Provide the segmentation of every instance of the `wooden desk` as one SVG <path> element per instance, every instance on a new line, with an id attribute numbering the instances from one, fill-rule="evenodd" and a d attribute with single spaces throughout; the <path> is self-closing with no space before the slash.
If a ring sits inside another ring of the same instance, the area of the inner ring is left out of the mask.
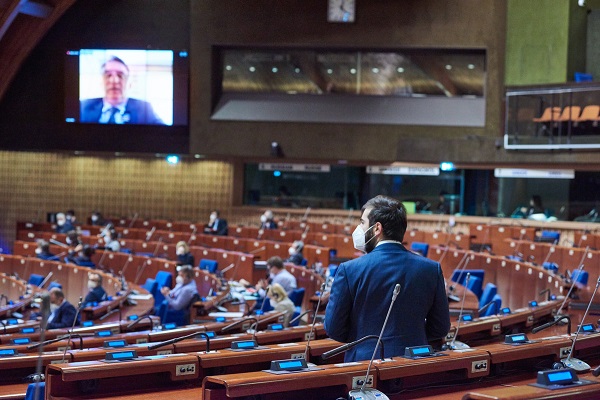
<path id="1" fill-rule="evenodd" d="M 461 321 L 459 326 L 457 339 L 462 341 L 478 339 L 488 339 L 500 335 L 501 331 L 501 324 L 499 318 L 496 316 L 488 316 L 475 319 L 473 321 L 465 322 Z M 455 335 L 458 323 L 456 319 L 452 324 L 451 328 L 446 338 L 447 341 L 452 341 Z"/>
<path id="2" fill-rule="evenodd" d="M 198 376 L 198 358 L 194 355 L 177 354 L 145 357 L 132 361 L 112 362 L 92 361 L 63 364 L 52 364 L 48 366 L 46 380 L 46 399 L 65 398 L 88 398 L 92 396 L 107 396 L 126 393 L 131 391 L 140 390 L 151 392 L 155 389 L 178 386 L 182 388 L 199 385 Z"/>

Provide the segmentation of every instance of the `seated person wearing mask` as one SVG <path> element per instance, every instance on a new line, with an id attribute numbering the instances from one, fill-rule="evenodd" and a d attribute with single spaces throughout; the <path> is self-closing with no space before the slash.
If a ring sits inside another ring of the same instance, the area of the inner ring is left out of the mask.
<path id="1" fill-rule="evenodd" d="M 165 297 L 168 304 L 168 310 L 182 310 L 190 306 L 190 303 L 194 296 L 194 295 L 198 293 L 196 283 L 193 278 L 193 272 L 192 267 L 188 265 L 178 267 L 178 275 L 176 279 L 176 286 L 171 290 L 167 287 L 161 288 L 161 292 Z"/>
<path id="2" fill-rule="evenodd" d="M 44 260 L 53 261 L 60 261 L 59 257 L 51 253 L 49 247 L 49 243 L 46 241 L 41 239 L 37 241 L 37 247 L 35 251 L 37 258 Z"/>
<path id="3" fill-rule="evenodd" d="M 55 287 L 49 291 L 50 301 L 50 315 L 48 319 L 47 329 L 70 328 L 75 324 L 75 326 L 79 325 L 79 316 L 75 307 L 65 299 L 65 295 L 61 289 Z M 77 316 L 77 321 L 74 320 Z"/>
<path id="4" fill-rule="evenodd" d="M 279 257 L 275 256 L 267 259 L 267 265 L 269 273 L 269 280 L 261 279 L 255 286 L 261 298 L 264 298 L 266 294 L 265 289 L 269 284 L 280 284 L 288 295 L 295 289 L 297 288 L 297 282 L 295 277 L 284 268 L 283 260 Z"/>
<path id="5" fill-rule="evenodd" d="M 287 327 L 291 318 L 295 311 L 295 306 L 288 296 L 286 292 L 283 287 L 279 284 L 276 283 L 271 285 L 270 289 L 267 293 L 271 306 L 278 312 L 286 312 L 284 319 L 284 326 Z"/>
<path id="6" fill-rule="evenodd" d="M 94 249 L 88 245 L 84 245 L 80 251 L 75 255 L 71 254 L 65 258 L 67 262 L 86 267 L 95 268 L 95 263 L 91 259 L 91 257 L 94 253 Z"/>
<path id="7" fill-rule="evenodd" d="M 209 219 L 209 223 L 204 227 L 204 233 L 216 235 L 226 236 L 228 233 L 228 227 L 227 220 L 219 218 L 219 210 L 213 210 L 210 215 Z"/>
<path id="8" fill-rule="evenodd" d="M 277 224 L 274 220 L 274 218 L 273 214 L 271 210 L 267 210 L 261 215 L 260 220 L 261 222 L 260 229 L 275 229 L 277 228 Z"/>
<path id="9" fill-rule="evenodd" d="M 107 296 L 106 292 L 102 286 L 102 275 L 94 273 L 90 273 L 88 279 L 88 285 L 89 291 L 86 296 L 84 300 L 84 305 L 86 306 L 101 302 L 107 300 Z"/>
<path id="10" fill-rule="evenodd" d="M 69 231 L 73 231 L 75 229 L 71 222 L 67 219 L 65 214 L 61 212 L 60 212 L 56 214 L 56 232 L 59 233 L 67 234 Z"/>
<path id="11" fill-rule="evenodd" d="M 178 266 L 183 265 L 195 266 L 195 260 L 193 254 L 191 254 L 188 244 L 184 241 L 179 241 L 176 246 L 177 264 Z"/>
<path id="12" fill-rule="evenodd" d="M 304 259 L 302 252 L 303 252 L 304 244 L 301 240 L 297 240 L 292 243 L 292 246 L 288 249 L 289 253 L 289 258 L 285 260 L 285 262 L 289 262 L 294 264 L 297 265 L 303 265 Z"/>
<path id="13" fill-rule="evenodd" d="M 117 239 L 118 235 L 115 229 L 108 229 L 104 231 L 104 235 L 103 239 L 104 243 L 104 249 L 107 250 L 111 251 L 116 252 L 120 251 L 120 244 L 118 240 Z"/>
<path id="14" fill-rule="evenodd" d="M 90 221 L 91 221 L 91 225 L 98 226 L 104 226 L 106 223 L 102 215 L 99 211 L 95 211 L 91 214 Z"/>

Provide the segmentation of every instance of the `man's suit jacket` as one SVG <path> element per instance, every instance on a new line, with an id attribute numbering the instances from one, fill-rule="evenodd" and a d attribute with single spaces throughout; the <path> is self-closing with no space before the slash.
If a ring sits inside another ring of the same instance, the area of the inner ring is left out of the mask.
<path id="1" fill-rule="evenodd" d="M 90 303 L 99 302 L 107 300 L 107 296 L 106 292 L 102 286 L 98 286 L 93 289 L 89 291 L 84 300 L 84 304 L 88 305 L 88 303 Z"/>
<path id="2" fill-rule="evenodd" d="M 47 329 L 70 328 L 73 324 L 77 311 L 75 307 L 72 304 L 65 300 L 58 309 L 54 312 L 54 316 L 52 321 L 47 324 Z M 79 316 L 78 316 L 78 321 L 75 325 L 79 325 Z"/>
<path id="3" fill-rule="evenodd" d="M 124 123 L 131 124 L 155 124 L 164 125 L 164 123 L 155 113 L 150 103 L 141 100 L 130 98 L 127 103 L 123 117 L 129 119 Z M 102 113 L 103 101 L 102 97 L 93 99 L 82 100 L 80 106 L 80 122 L 97 123 L 99 120 Z"/>
<path id="4" fill-rule="evenodd" d="M 444 279 L 439 263 L 408 251 L 405 247 L 398 243 L 390 242 L 377 246 L 373 251 L 356 259 L 340 264 L 336 273 L 326 311 L 325 328 L 330 338 L 343 342 L 351 342 L 368 335 L 379 336 L 392 298 L 393 289 L 398 282 L 402 286 L 392 310 L 383 337 L 385 357 L 402 356 L 406 346 L 426 345 L 428 341 L 445 337 L 450 328 L 449 311 Z M 373 339 L 364 342 L 347 351 L 345 357 L 345 361 L 367 360 L 371 358 L 377 341 Z"/>
<path id="5" fill-rule="evenodd" d="M 208 229 L 210 234 L 218 235 L 222 235 L 223 236 L 228 234 L 228 225 L 227 220 L 219 218 L 218 217 L 211 225 L 210 222 L 207 226 Z"/>

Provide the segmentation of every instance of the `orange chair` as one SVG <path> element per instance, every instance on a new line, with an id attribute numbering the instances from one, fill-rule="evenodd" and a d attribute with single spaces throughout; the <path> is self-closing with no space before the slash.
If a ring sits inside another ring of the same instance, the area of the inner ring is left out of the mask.
<path id="1" fill-rule="evenodd" d="M 600 105 L 589 105 L 584 108 L 579 117 L 573 119 L 574 126 L 577 126 L 579 122 L 589 122 L 589 121 L 593 122 L 593 126 L 597 126 L 600 119 Z"/>
<path id="2" fill-rule="evenodd" d="M 566 122 L 573 121 L 579 117 L 581 112 L 581 107 L 579 106 L 566 106 L 563 110 L 561 114 L 555 121 L 556 122 Z"/>
<path id="3" fill-rule="evenodd" d="M 547 107 L 539 118 L 533 118 L 533 121 L 539 123 L 545 123 L 557 121 L 557 120 L 560 115 L 561 110 L 560 107 Z"/>

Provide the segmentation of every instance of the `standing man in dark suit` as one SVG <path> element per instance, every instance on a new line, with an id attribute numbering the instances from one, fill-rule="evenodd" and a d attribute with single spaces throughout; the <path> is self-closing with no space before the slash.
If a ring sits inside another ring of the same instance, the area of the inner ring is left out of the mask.
<path id="1" fill-rule="evenodd" d="M 427 345 L 429 340 L 435 340 L 445 337 L 450 328 L 449 312 L 444 280 L 440 264 L 408 251 L 402 244 L 407 225 L 406 209 L 400 201 L 384 196 L 376 196 L 362 207 L 360 223 L 353 234 L 353 241 L 356 248 L 367 253 L 359 258 L 340 264 L 336 273 L 326 311 L 325 328 L 330 338 L 343 342 L 351 342 L 368 335 L 379 335 L 385 319 L 395 285 L 400 284 L 401 290 L 391 312 L 383 337 L 385 357 L 404 355 L 405 346 Z M 344 357 L 346 362 L 370 359 L 375 348 L 376 340 L 368 340 L 349 350 Z"/>
<path id="2" fill-rule="evenodd" d="M 153 124 L 164 125 L 164 122 L 155 113 L 150 103 L 138 99 L 128 98 L 127 91 L 129 88 L 129 68 L 122 59 L 114 56 L 103 64 L 102 68 L 103 80 L 106 95 L 102 98 L 98 98 L 82 100 L 80 106 L 80 122 L 85 122 L 107 124 Z"/>
<path id="3" fill-rule="evenodd" d="M 227 220 L 219 218 L 219 210 L 213 210 L 210 215 L 209 219 L 209 223 L 204 227 L 204 233 L 216 235 L 226 236 L 228 233 L 228 227 Z"/>
<path id="4" fill-rule="evenodd" d="M 70 328 L 72 327 L 77 315 L 77 321 L 74 325 L 79 325 L 79 317 L 76 308 L 66 300 L 63 291 L 56 287 L 49 291 L 51 313 L 48 320 L 47 329 Z"/>

